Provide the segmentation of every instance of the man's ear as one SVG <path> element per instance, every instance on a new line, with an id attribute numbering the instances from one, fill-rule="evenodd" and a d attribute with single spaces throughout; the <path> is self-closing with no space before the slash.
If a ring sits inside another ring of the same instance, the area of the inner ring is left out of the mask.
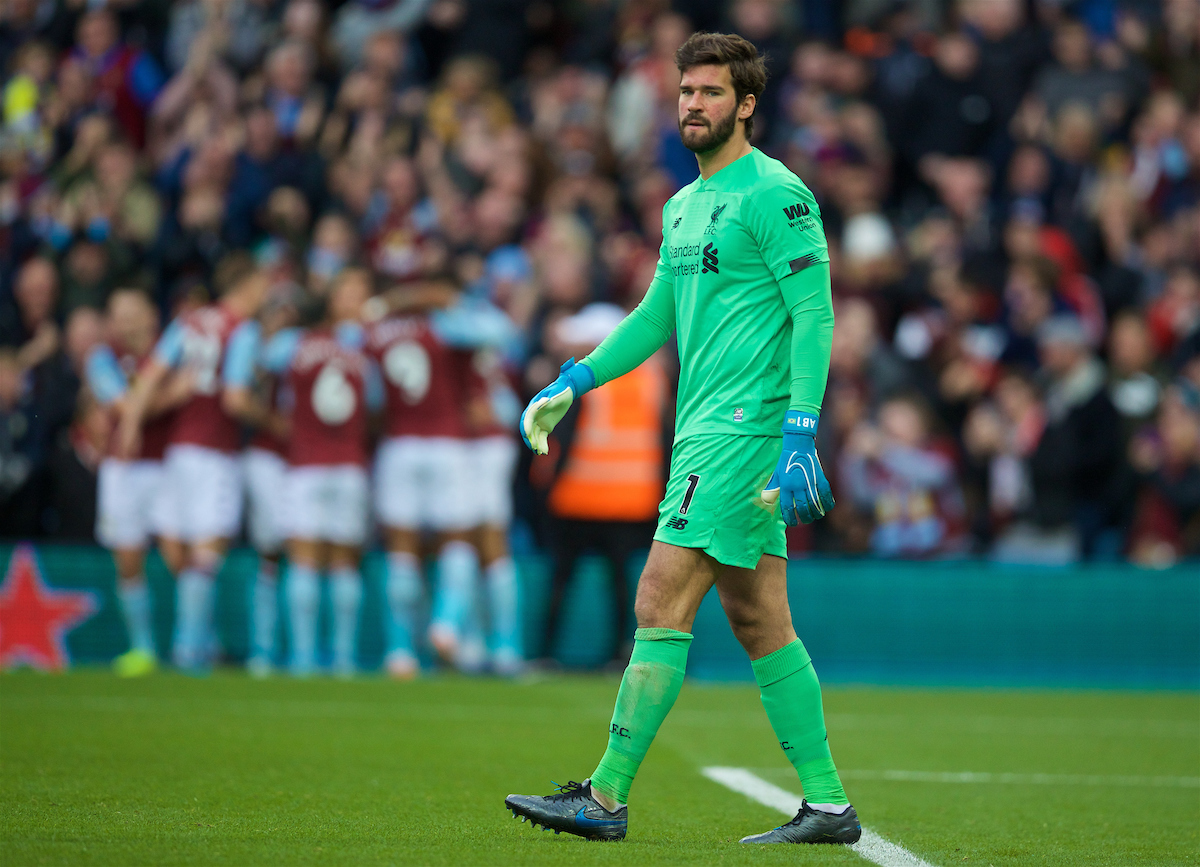
<path id="1" fill-rule="evenodd" d="M 738 108 L 737 115 L 737 119 L 742 120 L 748 119 L 754 112 L 756 105 L 756 97 L 752 94 L 746 94 Z"/>

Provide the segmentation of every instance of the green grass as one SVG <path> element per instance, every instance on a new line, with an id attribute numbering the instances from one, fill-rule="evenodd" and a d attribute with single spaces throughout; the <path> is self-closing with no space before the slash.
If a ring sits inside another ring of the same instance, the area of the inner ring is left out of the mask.
<path id="1" fill-rule="evenodd" d="M 616 679 L 567 677 L 525 684 L 445 678 L 414 683 L 253 681 L 231 673 L 197 681 L 170 674 L 123 682 L 97 671 L 59 676 L 19 673 L 0 677 L 0 860 L 1 864 L 478 864 L 867 864 L 844 848 L 742 848 L 737 838 L 778 824 L 781 816 L 700 776 L 705 765 L 747 766 L 777 785 L 800 791 L 770 733 L 753 687 L 688 684 L 653 748 L 633 791 L 631 834 L 623 844 L 597 844 L 535 831 L 512 820 L 501 804 L 508 792 L 547 792 L 550 782 L 589 774 L 602 750 Z M 828 689 L 825 702 L 835 758 L 847 771 L 940 771 L 1200 777 L 1200 696 L 1193 694 L 999 692 Z M 866 825 L 935 864 L 1200 864 L 1200 788 L 1180 786 L 989 783 L 900 782 L 850 775 L 846 785 Z"/>

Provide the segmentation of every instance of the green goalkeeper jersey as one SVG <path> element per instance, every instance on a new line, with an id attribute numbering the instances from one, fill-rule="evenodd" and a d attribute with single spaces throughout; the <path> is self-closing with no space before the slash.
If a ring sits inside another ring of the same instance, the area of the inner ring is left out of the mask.
<path id="1" fill-rule="evenodd" d="M 802 181 L 782 164 L 755 149 L 706 179 L 698 178 L 673 196 L 663 209 L 663 240 L 655 278 L 640 306 L 586 359 L 601 384 L 637 366 L 677 329 L 681 365 L 676 426 L 676 441 L 700 434 L 778 435 L 788 407 L 819 413 L 827 376 L 833 318 L 829 286 L 827 246 L 815 198 Z"/>

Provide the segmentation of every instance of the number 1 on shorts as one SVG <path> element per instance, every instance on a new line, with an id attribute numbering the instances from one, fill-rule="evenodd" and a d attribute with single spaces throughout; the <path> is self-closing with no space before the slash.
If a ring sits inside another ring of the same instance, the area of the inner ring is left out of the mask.
<path id="1" fill-rule="evenodd" d="M 687 476 L 688 486 L 679 509 L 678 513 L 682 515 L 687 514 L 693 499 L 697 487 L 701 477 L 697 474 L 690 474 Z"/>

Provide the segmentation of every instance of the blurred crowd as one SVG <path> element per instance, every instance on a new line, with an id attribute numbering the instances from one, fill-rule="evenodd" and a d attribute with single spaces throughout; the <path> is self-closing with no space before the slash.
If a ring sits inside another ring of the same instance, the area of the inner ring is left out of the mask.
<path id="1" fill-rule="evenodd" d="M 365 264 L 382 287 L 448 276 L 465 296 L 491 302 L 517 326 L 499 358 L 524 400 L 546 384 L 580 343 L 569 332 L 587 305 L 635 306 L 654 274 L 664 202 L 698 172 L 678 138 L 674 49 L 696 28 L 739 32 L 766 53 L 771 77 L 756 114 L 754 144 L 791 167 L 816 193 L 830 245 L 836 327 L 820 448 L 840 506 L 825 520 L 790 537 L 794 549 L 910 557 L 983 555 L 1010 562 L 1057 563 L 1125 558 L 1155 566 L 1200 553 L 1200 5 L 1193 0 L 575 0 L 99 0 L 3 0 L 0 39 L 3 110 L 0 171 L 0 536 L 88 540 L 95 524 L 95 472 L 112 430 L 82 380 L 88 352 L 111 335 L 105 309 L 115 289 L 145 290 L 166 320 L 210 300 L 215 265 L 233 251 L 249 250 L 275 286 L 322 298 L 344 268 Z M 564 462 L 552 452 L 544 466 L 522 455 L 514 484 L 519 547 L 553 545 L 553 487 Z M 645 409 L 670 420 L 669 384 Z M 627 515 L 557 516 L 644 523 L 641 506 Z M 671 379 L 670 352 L 656 361 Z"/>

